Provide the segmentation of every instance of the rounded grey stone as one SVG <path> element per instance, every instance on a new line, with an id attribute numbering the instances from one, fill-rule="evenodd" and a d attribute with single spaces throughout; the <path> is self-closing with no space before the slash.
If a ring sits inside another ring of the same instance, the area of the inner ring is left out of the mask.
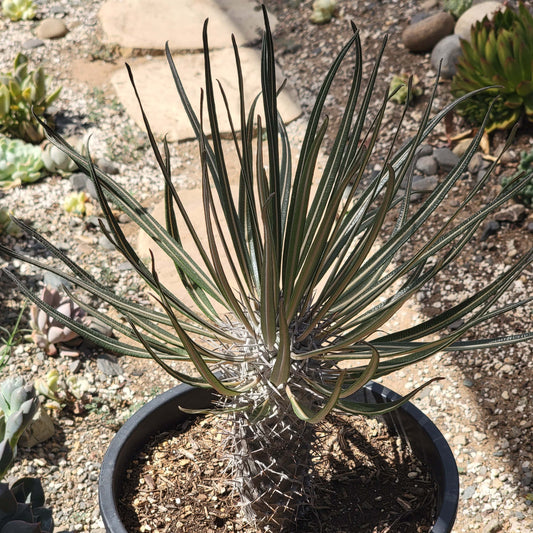
<path id="1" fill-rule="evenodd" d="M 438 42 L 431 53 L 431 65 L 438 71 L 440 65 L 440 73 L 443 78 L 452 78 L 456 72 L 456 66 L 462 54 L 460 39 L 458 35 L 453 34 L 445 37 Z"/>
<path id="2" fill-rule="evenodd" d="M 425 156 L 432 155 L 433 151 L 433 147 L 427 144 L 423 144 L 418 147 L 416 151 L 416 155 L 419 157 Z"/>
<path id="3" fill-rule="evenodd" d="M 468 170 L 472 175 L 477 173 L 478 171 L 482 169 L 483 158 L 481 153 L 477 152 L 472 157 L 468 165 Z"/>
<path id="4" fill-rule="evenodd" d="M 87 178 L 89 179 L 86 179 L 86 190 L 90 196 L 94 199 L 98 199 L 98 195 L 96 187 L 91 179 Z"/>
<path id="5" fill-rule="evenodd" d="M 123 370 L 121 366 L 117 361 L 116 357 L 108 354 L 102 354 L 98 356 L 96 361 L 98 369 L 104 374 L 110 376 L 117 376 L 123 374 Z"/>
<path id="6" fill-rule="evenodd" d="M 486 241 L 488 237 L 495 234 L 499 231 L 501 226 L 499 222 L 495 220 L 491 220 L 486 223 L 486 224 L 480 237 L 480 242 L 482 242 Z"/>
<path id="7" fill-rule="evenodd" d="M 473 486 L 469 486 L 465 488 L 461 497 L 462 500 L 467 500 L 471 498 L 474 495 L 475 491 L 475 487 Z"/>
<path id="8" fill-rule="evenodd" d="M 452 169 L 456 166 L 459 161 L 459 157 L 448 148 L 444 147 L 445 148 L 438 148 L 433 151 L 433 157 L 436 159 L 439 169 L 443 171 L 448 171 Z"/>
<path id="9" fill-rule="evenodd" d="M 43 281 L 45 285 L 55 288 L 59 289 L 64 284 L 67 288 L 71 288 L 71 283 L 67 280 L 60 276 L 54 273 L 46 271 L 43 276 Z"/>
<path id="10" fill-rule="evenodd" d="M 98 242 L 101 247 L 106 250 L 112 251 L 116 249 L 114 245 L 105 235 L 101 235 L 99 238 Z"/>
<path id="11" fill-rule="evenodd" d="M 112 162 L 104 158 L 99 158 L 96 165 L 103 172 L 109 175 L 115 175 L 119 173 L 120 172 L 118 166 L 116 165 Z"/>
<path id="12" fill-rule="evenodd" d="M 70 184 L 72 189 L 77 192 L 82 191 L 87 189 L 87 182 L 89 181 L 86 175 L 82 173 L 78 172 L 71 175 L 69 179 Z"/>
<path id="13" fill-rule="evenodd" d="M 431 154 L 427 156 L 423 156 L 418 159 L 415 166 L 417 170 L 423 173 L 424 175 L 429 176 L 436 174 L 438 169 L 437 161 L 435 159 Z"/>
<path id="14" fill-rule="evenodd" d="M 433 191 L 438 185 L 438 178 L 435 176 L 428 176 L 430 177 L 423 178 L 413 182 L 412 187 L 412 192 L 424 192 L 424 193 Z"/>

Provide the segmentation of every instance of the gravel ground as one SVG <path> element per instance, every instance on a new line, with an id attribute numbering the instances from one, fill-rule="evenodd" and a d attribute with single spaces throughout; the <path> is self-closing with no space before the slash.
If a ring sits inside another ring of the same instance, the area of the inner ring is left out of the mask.
<path id="1" fill-rule="evenodd" d="M 445 354 L 385 382 L 401 393 L 438 374 L 446 379 L 426 389 L 414 402 L 435 421 L 450 442 L 461 470 L 461 500 L 455 532 L 530 532 L 533 528 L 532 348 L 524 345 L 484 354 Z M 31 449 L 21 447 L 11 478 L 32 474 L 43 478 L 49 503 L 53 508 L 58 532 L 103 531 L 97 505 L 97 481 L 100 461 L 114 433 L 135 409 L 155 394 L 173 384 L 152 362 L 112 358 L 86 346 L 76 358 L 64 351 L 55 357 L 47 356 L 30 343 L 20 340 L 2 371 L 4 376 L 20 374 L 40 378 L 53 368 L 61 375 L 63 403 L 50 411 L 55 423 L 55 437 Z M 39 18 L 61 17 L 71 31 L 62 39 L 47 41 L 41 47 L 24 50 L 33 65 L 40 63 L 52 76 L 52 86 L 63 85 L 61 96 L 55 104 L 58 129 L 66 135 L 91 135 L 92 153 L 149 207 L 163 188 L 144 135 L 126 115 L 106 80 L 106 73 L 123 65 L 115 50 L 99 45 L 97 12 L 102 0 L 56 1 L 39 2 Z M 373 2 L 340 1 L 339 17 L 320 29 L 307 23 L 311 1 L 293 2 L 269 1 L 282 22 L 277 32 L 282 67 L 298 92 L 306 114 L 321 75 L 348 32 L 347 21 L 352 17 L 361 28 L 365 49 L 375 51 L 385 30 L 390 33 L 390 44 L 384 58 L 384 74 L 377 85 L 383 90 L 393 73 L 411 66 L 427 89 L 435 79 L 427 55 L 409 56 L 399 44 L 401 31 L 415 11 L 417 2 L 404 0 Z M 73 259 L 116 286 L 116 291 L 144 301 L 147 297 L 122 258 L 106 247 L 91 222 L 65 214 L 60 204 L 71 189 L 70 180 L 53 175 L 33 185 L 0 193 L 0 205 L 5 205 L 71 255 Z M 532 240 L 526 225 L 503 224 L 500 232 L 485 241 L 474 240 L 468 262 L 461 263 L 418 295 L 417 300 L 400 320 L 405 326 L 433 313 L 508 264 L 515 252 L 529 248 Z M 33 36 L 38 21 L 12 23 L 0 18 L 0 72 L 10 69 L 15 56 Z M 194 142 L 171 145 L 175 178 L 183 188 L 198 185 Z M 1 326 L 12 327 L 20 310 L 21 298 L 4 277 L 0 275 Z M 531 327 L 531 309 L 518 311 L 506 319 L 490 325 L 484 333 L 521 331 Z M 0 264 L 12 270 L 36 291 L 42 284 L 42 275 L 32 267 L 0 257 Z M 2 243 L 49 260 L 29 239 L 0 235 Z M 531 292 L 531 268 L 511 288 L 509 299 L 522 298 Z M 338 118 L 345 87 L 340 83 L 329 100 L 333 125 Z M 411 132 L 423 107 L 414 106 L 403 133 Z M 71 377 L 87 389 L 81 399 L 74 397 L 75 386 L 66 384 Z M 295 136 L 300 137 L 306 115 L 288 128 Z M 438 105 L 449 100 L 446 82 L 439 87 Z M 522 148 L 529 146 L 529 137 L 524 134 L 516 140 Z M 430 142 L 443 145 L 442 130 Z M 452 299 L 440 298 L 443 289 Z M 134 234 L 125 222 L 124 232 Z M 398 112 L 393 109 L 388 118 L 393 119 Z"/>

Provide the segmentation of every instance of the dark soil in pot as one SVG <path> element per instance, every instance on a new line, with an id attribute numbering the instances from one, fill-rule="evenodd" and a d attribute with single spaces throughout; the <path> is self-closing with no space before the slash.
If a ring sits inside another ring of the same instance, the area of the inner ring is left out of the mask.
<path id="1" fill-rule="evenodd" d="M 336 416 L 317 426 L 313 449 L 314 463 L 313 479 L 316 500 L 310 508 L 300 510 L 297 525 L 290 532 L 359 533 L 409 533 L 414 532 L 450 533 L 455 517 L 459 493 L 457 469 L 451 452 L 443 436 L 427 417 L 411 404 L 405 404 L 402 409 L 384 416 L 383 421 L 349 416 Z M 103 463 L 100 478 L 100 505 L 104 522 L 110 533 L 157 531 L 162 532 L 257 532 L 242 522 L 237 499 L 232 492 L 231 476 L 227 469 L 226 437 L 231 427 L 222 417 L 192 417 L 179 411 L 178 404 L 193 409 L 208 407 L 213 398 L 209 392 L 182 385 L 159 396 L 136 413 L 120 430 L 110 446 Z M 351 398 L 357 401 L 381 402 L 399 399 L 397 394 L 375 383 L 371 383 Z"/>
<path id="2" fill-rule="evenodd" d="M 436 513 L 435 484 L 428 470 L 399 439 L 390 435 L 386 426 L 376 421 L 336 415 L 318 428 L 315 448 L 316 472 L 314 476 L 317 503 L 313 509 L 303 510 L 294 531 L 303 533 L 378 532 L 429 532 Z M 143 449 L 128 470 L 119 507 L 124 524 L 130 533 L 147 531 L 208 533 L 240 531 L 250 533 L 257 531 L 242 523 L 237 500 L 231 489 L 231 481 L 225 470 L 224 432 L 229 430 L 228 424 L 218 418 L 203 417 L 183 422 L 180 428 L 154 437 Z"/>

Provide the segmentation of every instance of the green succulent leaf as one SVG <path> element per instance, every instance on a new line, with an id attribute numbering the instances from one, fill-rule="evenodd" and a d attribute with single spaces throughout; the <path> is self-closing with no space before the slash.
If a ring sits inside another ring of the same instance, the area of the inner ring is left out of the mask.
<path id="1" fill-rule="evenodd" d="M 517 12 L 508 5 L 505 10 L 494 13 L 491 20 L 486 19 L 472 27 L 471 42 L 462 41 L 461 45 L 463 54 L 457 65 L 457 72 L 452 81 L 451 91 L 454 96 L 461 96 L 470 91 L 492 84 L 502 85 L 499 91 L 503 102 L 493 108 L 487 128 L 488 132 L 498 129 L 507 130 L 522 116 L 528 113 L 525 102 L 533 92 L 533 15 L 521 1 Z M 488 108 L 488 94 L 473 97 L 459 106 L 457 111 L 476 125 L 480 124 Z M 508 112 L 509 107 L 516 111 Z"/>
<path id="2" fill-rule="evenodd" d="M 41 67 L 31 72 L 28 67 L 28 57 L 23 54 L 18 54 L 14 62 L 13 71 L 0 74 L 0 115 L 2 119 L 0 123 L 0 133 L 21 139 L 26 142 L 37 143 L 44 139 L 44 131 L 35 115 L 44 115 L 48 106 L 57 98 L 61 89 L 60 87 L 48 95 L 48 78 Z"/>

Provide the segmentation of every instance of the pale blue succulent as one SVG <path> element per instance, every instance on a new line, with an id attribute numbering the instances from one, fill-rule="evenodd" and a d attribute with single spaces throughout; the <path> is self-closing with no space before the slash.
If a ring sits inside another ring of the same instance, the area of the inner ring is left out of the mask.
<path id="1" fill-rule="evenodd" d="M 41 156 L 41 149 L 37 146 L 29 144 L 17 139 L 10 139 L 0 135 L 0 189 L 8 189 L 22 184 L 35 182 L 43 176 L 43 162 Z"/>
<path id="2" fill-rule="evenodd" d="M 16 454 L 17 442 L 37 411 L 39 405 L 39 401 L 34 386 L 26 382 L 21 376 L 7 379 L 0 384 L 0 480 L 10 467 Z"/>

